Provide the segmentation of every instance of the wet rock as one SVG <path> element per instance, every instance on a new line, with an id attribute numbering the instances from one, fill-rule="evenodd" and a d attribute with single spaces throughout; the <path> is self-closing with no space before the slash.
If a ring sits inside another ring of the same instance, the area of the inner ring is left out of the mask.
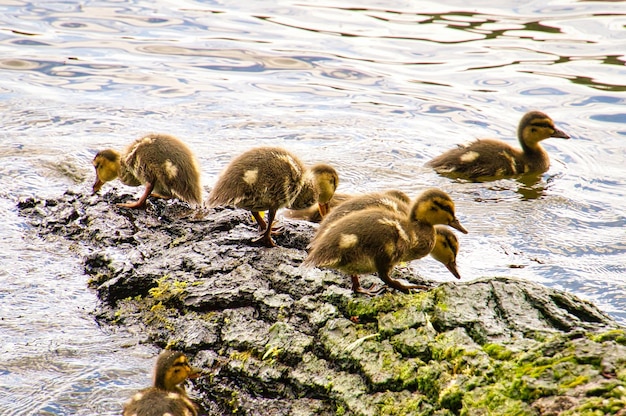
<path id="1" fill-rule="evenodd" d="M 32 198 L 19 202 L 18 208 L 43 238 L 62 238 L 79 243 L 87 284 L 96 290 L 101 302 L 95 316 L 112 325 L 121 325 L 158 346 L 185 350 L 207 374 L 195 382 L 194 394 L 209 415 L 239 414 L 244 415 L 538 415 L 619 414 L 626 405 L 626 331 L 593 305 L 570 294 L 520 280 L 496 277 L 437 285 L 410 274 L 409 268 L 397 268 L 395 277 L 432 287 L 428 291 L 411 294 L 391 292 L 372 298 L 352 295 L 349 278 L 337 272 L 300 267 L 317 225 L 283 220 L 283 233 L 275 238 L 278 248 L 257 247 L 252 241 L 259 233 L 248 211 L 217 209 L 199 213 L 176 201 L 151 200 L 146 211 L 130 211 L 114 205 L 135 197 L 111 186 L 106 194 L 92 196 L 70 191 L 49 201 Z M 363 276 L 364 284 L 378 283 L 375 276 Z"/>

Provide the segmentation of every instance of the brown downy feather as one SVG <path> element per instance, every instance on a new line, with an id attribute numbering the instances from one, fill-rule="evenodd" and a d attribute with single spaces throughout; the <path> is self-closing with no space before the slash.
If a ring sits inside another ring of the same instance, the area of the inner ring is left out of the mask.
<path id="1" fill-rule="evenodd" d="M 207 202 L 207 207 L 224 206 L 233 206 L 251 211 L 263 232 L 261 242 L 268 247 L 274 245 L 270 235 L 272 224 L 278 209 L 285 207 L 299 209 L 310 206 L 317 202 L 322 213 L 327 210 L 327 205 L 332 198 L 338 183 L 338 177 L 335 169 L 328 165 L 320 164 L 307 169 L 298 158 L 284 149 L 276 147 L 253 148 L 233 159 L 223 172 L 209 195 Z M 267 224 L 259 214 L 259 212 L 268 210 Z"/>
<path id="2" fill-rule="evenodd" d="M 532 111 L 525 114 L 518 125 L 518 138 L 522 149 L 512 147 L 507 143 L 499 140 L 487 139 L 480 139 L 465 145 L 460 145 L 427 162 L 426 166 L 434 168 L 438 173 L 448 176 L 473 180 L 491 180 L 525 174 L 539 174 L 548 170 L 550 165 L 549 156 L 540 144 L 541 141 L 551 137 L 563 138 L 567 139 L 569 136 L 555 127 L 554 122 L 544 113 L 537 111 Z"/>
<path id="3" fill-rule="evenodd" d="M 369 290 L 360 288 L 356 275 L 377 272 L 380 279 L 391 287 L 406 292 L 414 288 L 424 288 L 418 285 L 406 285 L 390 277 L 391 270 L 398 263 L 420 258 L 430 253 L 435 245 L 435 224 L 445 224 L 466 232 L 454 215 L 454 204 L 447 194 L 437 189 L 430 189 L 421 194 L 412 206 L 408 214 L 382 208 L 368 208 L 345 215 L 329 225 L 326 231 L 316 234 L 310 245 L 310 251 L 303 265 L 308 266 L 328 267 L 340 270 L 353 276 L 353 288 L 355 292 L 374 294 Z"/>
<path id="4" fill-rule="evenodd" d="M 146 199 L 152 192 L 156 196 L 167 198 L 176 197 L 191 204 L 200 205 L 202 201 L 202 190 L 200 180 L 200 170 L 199 165 L 193 153 L 183 142 L 173 136 L 162 134 L 150 134 L 133 142 L 121 153 L 108 149 L 99 152 L 95 157 L 93 163 L 96 170 L 97 180 L 93 187 L 94 192 L 98 191 L 105 182 L 118 178 L 126 185 L 133 186 L 146 185 L 146 191 L 137 203 L 124 205 L 133 208 L 141 208 L 145 206 Z"/>

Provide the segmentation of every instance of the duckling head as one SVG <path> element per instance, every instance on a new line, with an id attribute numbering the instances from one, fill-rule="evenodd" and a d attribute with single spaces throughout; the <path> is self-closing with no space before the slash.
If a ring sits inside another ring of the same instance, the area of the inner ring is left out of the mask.
<path id="1" fill-rule="evenodd" d="M 109 149 L 98 152 L 94 158 L 93 163 L 96 173 L 96 180 L 93 186 L 93 191 L 94 193 L 98 192 L 104 183 L 116 179 L 120 174 L 120 153 L 112 149 Z"/>
<path id="2" fill-rule="evenodd" d="M 199 371 L 191 367 L 186 357 L 182 352 L 166 350 L 159 355 L 155 368 L 154 379 L 154 387 L 167 391 L 175 391 L 177 386 L 189 378 L 196 378 L 200 375 Z"/>
<path id="3" fill-rule="evenodd" d="M 334 194 L 339 182 L 338 174 L 332 166 L 325 164 L 317 164 L 310 169 L 313 176 L 313 180 L 316 191 L 318 195 L 317 200 L 320 213 L 322 217 L 328 214 L 330 202 Z"/>
<path id="4" fill-rule="evenodd" d="M 551 137 L 567 139 L 571 137 L 556 127 L 552 119 L 544 113 L 539 111 L 530 111 L 524 115 L 519 124 L 518 129 L 518 137 L 523 148 L 534 147 L 541 141 Z"/>
<path id="5" fill-rule="evenodd" d="M 441 224 L 450 226 L 466 234 L 469 233 L 460 223 L 455 214 L 455 208 L 454 203 L 448 194 L 438 189 L 433 188 L 425 191 L 419 196 L 415 202 L 411 211 L 410 218 L 413 221 L 422 221 L 432 225 Z"/>
<path id="6" fill-rule="evenodd" d="M 459 249 L 459 243 L 457 237 L 451 230 L 446 227 L 441 225 L 435 226 L 436 234 L 436 239 L 435 244 L 430 254 L 434 259 L 440 262 L 458 279 L 462 278 L 457 270 L 456 259 Z"/>

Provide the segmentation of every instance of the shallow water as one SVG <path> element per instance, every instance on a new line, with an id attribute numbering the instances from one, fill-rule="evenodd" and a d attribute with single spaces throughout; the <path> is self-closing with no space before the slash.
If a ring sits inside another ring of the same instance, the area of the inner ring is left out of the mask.
<path id="1" fill-rule="evenodd" d="M 307 162 L 326 161 L 336 166 L 342 178 L 339 191 L 353 193 L 394 187 L 413 195 L 430 186 L 442 187 L 454 197 L 459 217 L 470 233 L 460 238 L 459 270 L 465 281 L 488 275 L 517 276 L 571 292 L 594 302 L 621 322 L 626 324 L 626 147 L 626 72 L 624 52 L 626 15 L 620 2 L 525 1 L 487 2 L 444 2 L 370 1 L 349 3 L 330 0 L 301 3 L 290 1 L 240 3 L 181 1 L 82 2 L 9 0 L 0 3 L 0 161 L 0 212 L 4 220 L 0 235 L 0 338 L 0 414 L 119 414 L 122 403 L 133 391 L 148 384 L 156 348 L 139 344 L 143 337 L 120 328 L 99 327 L 91 314 L 98 303 L 82 270 L 78 247 L 58 238 L 41 239 L 18 214 L 15 203 L 22 197 L 59 195 L 69 188 L 87 193 L 93 180 L 91 161 L 97 148 L 121 146 L 149 131 L 177 134 L 196 151 L 203 167 L 203 182 L 209 187 L 231 157 L 252 146 L 267 144 L 286 146 Z M 431 157 L 459 143 L 479 137 L 499 137 L 515 143 L 516 126 L 523 113 L 533 108 L 547 112 L 572 139 L 545 141 L 553 166 L 537 183 L 528 185 L 512 180 L 475 184 L 456 182 L 438 176 L 422 166 Z M 454 279 L 444 268 L 427 258 L 409 265 L 422 275 L 441 282 Z"/>

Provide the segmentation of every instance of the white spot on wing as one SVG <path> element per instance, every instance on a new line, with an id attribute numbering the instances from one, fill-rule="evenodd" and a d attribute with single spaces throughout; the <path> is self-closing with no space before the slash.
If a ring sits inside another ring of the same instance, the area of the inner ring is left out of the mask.
<path id="1" fill-rule="evenodd" d="M 177 166 L 172 163 L 168 158 L 164 163 L 163 166 L 164 170 L 166 174 L 170 180 L 175 178 L 178 174 L 178 170 Z"/>
<path id="2" fill-rule="evenodd" d="M 474 161 L 481 155 L 477 152 L 475 151 L 468 151 L 460 156 L 460 161 L 464 163 L 469 163 Z"/>
<path id="3" fill-rule="evenodd" d="M 350 248 L 355 246 L 358 242 L 358 238 L 357 235 L 353 234 L 341 234 L 339 242 L 339 248 L 344 249 Z"/>
<path id="4" fill-rule="evenodd" d="M 257 182 L 258 178 L 258 167 L 257 169 L 249 170 L 245 171 L 242 180 L 249 185 L 253 185 Z"/>

